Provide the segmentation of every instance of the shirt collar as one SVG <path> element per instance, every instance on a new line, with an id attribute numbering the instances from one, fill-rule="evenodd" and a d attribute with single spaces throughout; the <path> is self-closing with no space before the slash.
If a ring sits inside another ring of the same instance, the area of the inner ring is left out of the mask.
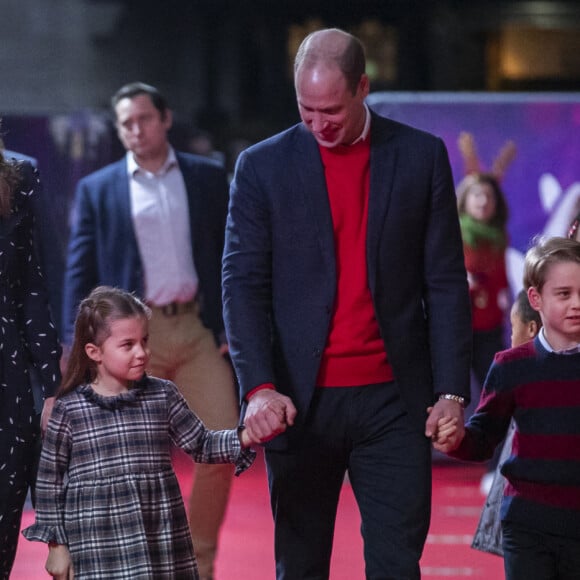
<path id="1" fill-rule="evenodd" d="M 359 142 L 366 140 L 369 133 L 370 128 L 370 124 L 371 118 L 370 111 L 366 103 L 363 103 L 365 110 L 365 122 L 361 133 L 359 137 L 352 142 L 351 145 L 354 145 Z"/>
<path id="2" fill-rule="evenodd" d="M 169 145 L 167 158 L 162 166 L 154 175 L 164 175 L 173 167 L 177 165 L 177 160 L 174 149 Z M 127 172 L 130 177 L 133 177 L 136 173 L 141 172 L 151 175 L 151 172 L 142 169 L 136 161 L 131 151 L 127 151 L 126 155 L 127 163 Z"/>
<path id="3" fill-rule="evenodd" d="M 539 332 L 539 337 L 538 335 L 539 340 L 544 348 L 549 352 L 557 354 L 561 354 L 565 355 L 576 354 L 580 353 L 580 343 L 573 347 L 556 351 L 551 346 L 547 340 L 545 336 L 544 327 L 542 327 Z"/>

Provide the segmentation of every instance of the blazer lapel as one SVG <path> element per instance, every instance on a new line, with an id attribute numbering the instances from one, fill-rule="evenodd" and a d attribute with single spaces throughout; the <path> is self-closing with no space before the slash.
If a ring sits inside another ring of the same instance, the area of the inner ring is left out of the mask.
<path id="1" fill-rule="evenodd" d="M 111 215 L 115 215 L 118 211 L 118 218 L 113 220 L 112 223 L 116 224 L 124 229 L 116 233 L 119 240 L 127 240 L 129 246 L 124 250 L 130 252 L 128 255 L 135 258 L 136 260 L 140 260 L 136 237 L 133 225 L 133 219 L 131 209 L 131 205 L 129 185 L 129 178 L 127 172 L 127 163 L 124 157 L 118 165 L 115 183 L 116 190 L 111 203 L 116 207 L 116 211 Z M 126 229 L 128 223 L 130 227 Z"/>
<path id="2" fill-rule="evenodd" d="M 184 157 L 177 150 L 175 153 L 180 170 L 182 174 L 185 186 L 190 222 L 190 230 L 192 249 L 193 253 L 196 247 L 195 240 L 195 234 L 201 230 L 196 222 L 204 218 L 203 208 L 199 207 L 200 201 L 200 195 L 193 195 L 196 190 L 196 183 L 198 179 L 195 165 L 188 163 Z"/>
<path id="3" fill-rule="evenodd" d="M 131 207 L 129 185 L 129 178 L 127 172 L 127 163 L 124 158 L 119 164 L 117 177 L 115 181 L 117 188 L 117 192 L 114 199 L 116 200 L 119 205 L 119 209 L 122 218 L 121 223 L 127 223 L 127 220 L 131 221 Z"/>
<path id="4" fill-rule="evenodd" d="M 373 113 L 371 124 L 371 161 L 369 207 L 367 227 L 367 265 L 370 290 L 374 294 L 376 283 L 378 260 L 378 252 L 383 228 L 385 223 L 390 201 L 392 186 L 395 174 L 398 151 L 393 139 L 391 139 L 392 134 L 385 120 Z"/>
<path id="5" fill-rule="evenodd" d="M 296 162 L 295 174 L 297 178 L 297 195 L 302 196 L 305 206 L 310 208 L 314 225 L 322 254 L 332 280 L 336 278 L 336 268 L 334 242 L 333 225 L 324 172 L 317 143 L 310 133 L 302 125 L 298 128 L 296 143 Z"/>

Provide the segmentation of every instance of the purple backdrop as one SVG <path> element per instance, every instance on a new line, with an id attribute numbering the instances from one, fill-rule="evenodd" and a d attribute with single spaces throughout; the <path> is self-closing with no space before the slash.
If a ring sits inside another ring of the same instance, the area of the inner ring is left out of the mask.
<path id="1" fill-rule="evenodd" d="M 549 233 L 563 235 L 572 216 L 567 213 L 578 209 L 580 182 L 580 94 L 460 94 L 432 93 L 416 94 L 374 93 L 369 96 L 369 105 L 380 114 L 431 132 L 442 137 L 447 146 L 456 183 L 464 176 L 464 166 L 457 144 L 459 134 L 466 130 L 474 135 L 479 155 L 485 168 L 489 169 L 498 152 L 507 140 L 514 140 L 518 154 L 506 172 L 503 185 L 510 209 L 509 231 L 513 248 L 524 252 L 529 245 L 531 237 L 549 228 Z"/>
<path id="2" fill-rule="evenodd" d="M 473 134 L 483 170 L 489 169 L 503 145 L 509 140 L 515 141 L 518 153 L 505 174 L 502 184 L 510 210 L 509 230 L 510 247 L 505 255 L 512 294 L 516 293 L 522 286 L 523 255 L 537 234 L 566 235 L 570 223 L 580 208 L 580 93 L 557 94 L 475 93 L 375 93 L 368 96 L 368 103 L 374 110 L 383 115 L 438 135 L 446 142 L 456 185 L 464 176 L 464 163 L 457 144 L 460 133 L 466 131 Z"/>

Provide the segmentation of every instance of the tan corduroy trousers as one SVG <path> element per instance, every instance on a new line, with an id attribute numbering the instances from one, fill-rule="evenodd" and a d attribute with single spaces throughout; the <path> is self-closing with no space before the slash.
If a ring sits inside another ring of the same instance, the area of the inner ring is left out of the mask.
<path id="1" fill-rule="evenodd" d="M 173 309 L 152 307 L 149 345 L 152 352 L 148 371 L 151 375 L 171 380 L 176 384 L 191 408 L 210 429 L 227 429 L 237 427 L 239 412 L 232 371 L 216 345 L 212 332 L 204 327 L 199 317 L 199 306 L 195 301 Z M 225 512 L 233 475 L 233 465 L 196 464 L 194 481 L 189 502 L 189 519 L 195 553 L 201 578 L 212 578 L 219 531 Z"/>

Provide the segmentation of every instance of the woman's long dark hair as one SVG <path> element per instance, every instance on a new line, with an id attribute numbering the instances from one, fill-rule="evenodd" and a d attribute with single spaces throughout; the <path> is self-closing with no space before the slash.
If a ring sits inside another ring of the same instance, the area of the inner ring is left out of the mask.
<path id="1" fill-rule="evenodd" d="M 18 164 L 8 162 L 3 155 L 3 145 L 0 137 L 0 218 L 6 217 L 10 214 L 12 206 L 12 200 L 15 192 L 21 181 Z"/>
<path id="2" fill-rule="evenodd" d="M 106 286 L 101 286 L 96 288 L 80 303 L 75 323 L 74 339 L 64 376 L 56 396 L 60 397 L 73 390 L 81 384 L 93 382 L 97 374 L 96 363 L 89 358 L 85 351 L 85 346 L 90 343 L 100 346 L 110 334 L 111 323 L 116 320 L 135 317 L 150 318 L 150 310 L 143 302 L 133 295 L 120 289 Z"/>

